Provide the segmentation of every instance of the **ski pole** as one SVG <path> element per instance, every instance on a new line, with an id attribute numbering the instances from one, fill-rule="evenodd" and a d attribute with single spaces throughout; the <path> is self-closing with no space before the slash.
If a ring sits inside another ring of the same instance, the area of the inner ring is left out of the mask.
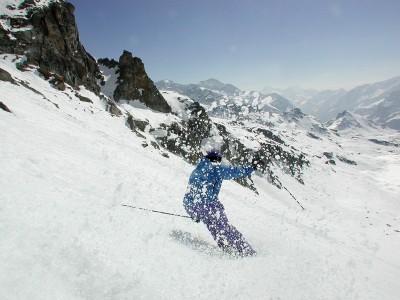
<path id="1" fill-rule="evenodd" d="M 300 203 L 293 195 L 287 188 L 283 186 L 284 188 L 292 197 L 300 206 L 304 211 L 305 209 Z"/>
<path id="2" fill-rule="evenodd" d="M 305 209 L 301 204 L 294 196 L 286 187 L 282 185 L 283 187 L 291 196 L 299 205 L 302 209 L 302 210 L 306 210 Z M 265 161 L 258 156 L 257 155 L 253 158 L 253 162 L 255 160 L 260 162 L 263 165 L 261 166 L 265 166 L 266 165 Z"/>
<path id="3" fill-rule="evenodd" d="M 156 213 L 164 214 L 174 216 L 186 218 L 191 218 L 188 216 L 182 215 L 166 212 L 154 210 L 138 207 L 124 204 L 120 204 L 123 206 L 132 208 L 141 210 L 148 211 Z"/>

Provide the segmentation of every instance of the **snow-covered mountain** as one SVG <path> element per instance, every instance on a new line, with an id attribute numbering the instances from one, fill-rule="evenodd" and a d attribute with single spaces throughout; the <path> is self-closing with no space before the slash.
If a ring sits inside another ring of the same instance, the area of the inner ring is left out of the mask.
<path id="1" fill-rule="evenodd" d="M 378 130 L 383 130 L 383 126 L 378 124 L 366 118 L 347 111 L 343 111 L 343 112 L 337 115 L 335 119 L 330 121 L 325 124 L 330 129 L 338 131 L 348 131 L 352 132 L 356 131 L 360 129 L 365 130 L 369 130 L 373 129 Z"/>
<path id="2" fill-rule="evenodd" d="M 363 116 L 371 120 L 385 125 L 391 128 L 400 130 L 400 77 L 396 77 L 385 81 L 369 84 L 359 86 L 349 91 L 341 90 L 323 91 L 315 95 L 310 99 L 302 104 L 298 105 L 303 111 L 314 116 L 323 121 L 328 121 L 332 119 L 339 113 L 345 110 L 350 111 Z"/>
<path id="3" fill-rule="evenodd" d="M 240 89 L 230 84 L 225 84 L 215 79 L 207 79 L 209 80 L 202 81 L 197 84 L 201 87 L 203 87 L 209 89 L 209 90 L 220 91 L 229 95 L 236 95 L 240 93 Z"/>
<path id="4" fill-rule="evenodd" d="M 290 101 L 275 93 L 266 95 L 255 91 L 242 91 L 230 84 L 224 84 L 215 79 L 208 80 L 199 82 L 198 84 L 193 84 L 185 85 L 176 83 L 170 80 L 156 82 L 156 86 L 161 90 L 172 91 L 180 93 L 200 103 L 206 108 L 207 112 L 211 116 L 226 118 L 226 117 L 235 118 L 247 118 L 249 113 L 256 114 L 260 112 L 283 112 L 294 108 Z"/>
<path id="5" fill-rule="evenodd" d="M 328 126 L 271 96 L 253 92 L 242 92 L 210 82 L 199 85 L 155 89 L 140 60 L 125 51 L 118 61 L 104 59 L 95 63 L 83 49 L 75 54 L 86 58 L 87 65 L 79 65 L 79 59 L 62 69 L 63 56 L 68 57 L 71 49 L 55 47 L 64 55 L 53 55 L 54 68 L 43 71 L 44 66 L 30 60 L 42 40 L 50 42 L 57 32 L 72 24 L 73 7 L 63 1 L 28 1 L 6 0 L 0 3 L 0 141 L 0 266 L 0 299 L 230 299 L 399 299 L 400 262 L 397 250 L 400 246 L 400 186 L 399 131 L 371 126 L 356 115 L 352 115 L 362 127 L 340 127 L 340 119 L 351 118 L 345 113 Z M 224 164 L 244 164 L 256 153 L 263 156 L 267 164 L 246 182 L 224 182 L 220 196 L 231 222 L 242 232 L 258 253 L 257 257 L 239 259 L 223 253 L 217 246 L 204 226 L 188 219 L 125 207 L 121 204 L 184 215 L 182 200 L 193 165 L 209 147 L 219 147 L 224 154 Z M 27 48 L 17 42 L 29 35 L 42 37 Z M 201 102 L 186 93 L 185 89 L 194 91 L 192 95 L 213 97 Z M 49 36 L 42 24 L 57 25 Z M 78 73 L 75 81 L 63 78 L 64 71 L 70 76 Z M 77 38 L 71 46 L 80 44 Z"/>
<path id="6" fill-rule="evenodd" d="M 312 115 L 324 122 L 326 122 L 334 118 L 337 114 L 342 112 L 338 106 L 337 108 L 337 100 L 344 96 L 348 92 L 342 88 L 338 90 L 328 90 L 322 91 L 315 95 L 306 102 L 299 106 L 305 113 Z"/>
<path id="7" fill-rule="evenodd" d="M 305 104 L 316 95 L 320 92 L 319 91 L 312 89 L 306 89 L 296 86 L 292 86 L 282 89 L 270 87 L 266 87 L 260 91 L 262 92 L 260 93 L 267 94 L 276 93 L 290 100 L 290 101 L 293 105 L 302 109 L 303 109 L 303 105 Z"/>
<path id="8" fill-rule="evenodd" d="M 283 96 L 306 113 L 314 116 L 324 122 L 334 119 L 336 115 L 346 110 L 365 117 L 375 122 L 383 124 L 391 128 L 400 130 L 400 77 L 396 77 L 384 81 L 370 84 L 361 85 L 349 91 L 343 89 L 335 90 L 327 90 L 318 92 L 313 90 L 298 88 L 277 89 L 271 88 L 266 88 L 261 91 L 265 92 L 274 92 Z"/>

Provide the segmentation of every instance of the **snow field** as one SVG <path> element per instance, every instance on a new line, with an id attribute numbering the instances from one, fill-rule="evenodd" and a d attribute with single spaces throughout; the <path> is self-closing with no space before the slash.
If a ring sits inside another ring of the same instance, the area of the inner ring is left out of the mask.
<path id="1" fill-rule="evenodd" d="M 362 148 L 363 152 L 357 160 L 365 169 L 339 164 L 334 168 L 313 158 L 312 167 L 305 170 L 305 186 L 276 170 L 284 184 L 306 208 L 304 212 L 285 190 L 279 190 L 257 175 L 253 176 L 260 196 L 232 182 L 224 182 L 220 197 L 229 218 L 258 252 L 258 257 L 238 259 L 220 252 L 204 226 L 187 219 L 146 212 L 121 206 L 125 204 L 184 214 L 181 202 L 192 167 L 173 155 L 164 158 L 155 148 L 140 146 L 143 140 L 130 131 L 122 118 L 113 117 L 104 111 L 104 103 L 88 91 L 80 91 L 92 99 L 93 103 L 80 102 L 70 89 L 60 93 L 32 72 L 19 72 L 13 66 L 11 59 L 1 56 L 0 66 L 41 93 L 0 81 L 1 99 L 14 113 L 0 112 L 0 266 L 0 299 L 321 299 L 400 299 L 400 261 L 396 252 L 400 245 L 399 221 L 398 182 L 392 174 L 399 174 L 398 149 L 391 153 L 368 144 L 352 143 L 350 138 L 344 147 Z M 382 151 L 377 161 L 373 159 L 377 151 Z"/>

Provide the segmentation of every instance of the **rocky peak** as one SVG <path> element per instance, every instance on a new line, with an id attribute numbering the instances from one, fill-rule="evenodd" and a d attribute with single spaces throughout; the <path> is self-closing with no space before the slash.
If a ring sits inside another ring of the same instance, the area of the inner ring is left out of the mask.
<path id="1" fill-rule="evenodd" d="M 340 113 L 339 113 L 335 119 L 326 123 L 327 125 L 330 129 L 339 130 L 344 130 L 353 128 L 361 128 L 362 126 L 360 122 L 357 119 L 354 114 L 350 113 L 350 112 L 346 110 Z"/>
<path id="2" fill-rule="evenodd" d="M 39 2 L 31 0 L 27 0 L 19 2 L 15 1 L 15 5 L 8 5 L 7 9 L 1 10 L 6 13 L 0 16 L 1 21 L 0 25 L 0 53 L 5 53 L 25 55 L 26 59 L 20 68 L 24 68 L 24 65 L 36 65 L 40 70 L 42 74 L 55 73 L 67 83 L 74 87 L 81 85 L 98 94 L 100 89 L 95 80 L 101 78 L 101 74 L 96 63 L 95 59 L 86 52 L 79 39 L 78 29 L 75 21 L 74 12 L 75 9 L 73 5 L 62 0 L 56 1 L 43 1 Z"/>
<path id="3" fill-rule="evenodd" d="M 240 89 L 231 84 L 226 84 L 222 83 L 218 80 L 213 78 L 207 80 L 199 82 L 198 85 L 205 88 L 212 90 L 214 90 L 224 92 L 230 95 L 232 95 L 240 93 L 241 91 Z"/>
<path id="4" fill-rule="evenodd" d="M 118 62 L 117 61 L 113 59 L 104 58 L 102 59 L 98 59 L 98 63 L 103 65 L 110 69 L 115 68 L 118 66 Z"/>
<path id="5" fill-rule="evenodd" d="M 339 115 L 336 116 L 336 120 L 338 120 L 342 118 L 354 119 L 354 117 L 349 111 L 345 110 L 342 112 L 337 114 Z"/>
<path id="6" fill-rule="evenodd" d="M 167 102 L 155 86 L 152 80 L 147 75 L 145 71 L 144 65 L 140 58 L 136 57 L 133 57 L 132 53 L 128 51 L 124 51 L 118 62 L 119 71 L 119 75 L 116 88 L 114 92 L 114 101 L 125 100 L 138 100 L 150 108 L 157 111 L 167 113 L 171 113 L 171 108 Z"/>

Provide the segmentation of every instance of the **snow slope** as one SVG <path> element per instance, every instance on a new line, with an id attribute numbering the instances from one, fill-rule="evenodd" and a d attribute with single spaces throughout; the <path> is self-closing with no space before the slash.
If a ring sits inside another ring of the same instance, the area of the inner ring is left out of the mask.
<path id="1" fill-rule="evenodd" d="M 316 155 L 311 157 L 311 167 L 305 170 L 305 186 L 289 176 L 279 176 L 306 208 L 303 212 L 286 191 L 277 189 L 260 176 L 253 176 L 259 195 L 233 182 L 224 182 L 220 197 L 230 219 L 259 253 L 258 257 L 239 259 L 221 253 L 204 226 L 183 218 L 157 214 L 120 206 L 125 204 L 183 214 L 181 202 L 189 175 L 193 167 L 174 155 L 162 156 L 163 150 L 142 146 L 143 140 L 153 138 L 148 134 L 143 138 L 132 133 L 122 117 L 113 117 L 107 112 L 103 101 L 82 87 L 79 93 L 91 99 L 93 103 L 81 102 L 69 86 L 63 93 L 54 89 L 34 71 L 18 72 L 12 57 L 0 55 L 0 67 L 9 72 L 20 85 L 0 81 L 1 100 L 13 113 L 0 110 L 0 299 L 394 299 L 400 299 L 400 260 L 398 253 L 400 242 L 400 164 L 398 147 L 376 145 L 360 135 L 337 138 L 332 143 L 354 155 L 358 165 L 352 166 L 338 161 L 336 166 L 325 164 L 325 159 Z M 308 148 L 318 154 L 327 147 L 326 141 L 292 135 L 294 146 Z M 284 134 L 300 134 L 293 122 L 277 126 Z M 156 123 L 157 114 L 138 107 L 130 107 L 130 114 L 141 116 L 148 113 Z M 164 122 L 165 115 L 159 114 L 159 120 Z M 245 134 L 237 129 L 236 135 Z"/>

